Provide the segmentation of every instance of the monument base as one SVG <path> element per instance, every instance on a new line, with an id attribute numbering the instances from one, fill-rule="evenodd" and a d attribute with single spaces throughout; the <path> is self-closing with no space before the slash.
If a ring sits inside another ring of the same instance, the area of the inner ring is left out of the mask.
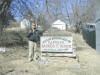
<path id="1" fill-rule="evenodd" d="M 75 51 L 71 52 L 42 52 L 42 56 L 47 57 L 71 57 L 75 58 L 76 56 L 76 55 Z"/>
<path id="2" fill-rule="evenodd" d="M 50 34 L 51 33 L 44 34 L 46 35 L 41 37 L 41 41 L 40 44 L 41 42 L 40 48 L 41 46 L 41 55 L 47 57 L 75 57 L 76 59 L 76 51 L 75 53 L 76 49 L 76 45 L 71 34 L 68 33 L 63 31 L 54 31 Z"/>

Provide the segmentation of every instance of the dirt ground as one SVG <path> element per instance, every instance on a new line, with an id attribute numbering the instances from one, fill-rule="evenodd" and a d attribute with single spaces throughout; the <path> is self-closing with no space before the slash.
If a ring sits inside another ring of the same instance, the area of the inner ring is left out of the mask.
<path id="1" fill-rule="evenodd" d="M 86 44 L 86 42 L 85 42 L 80 34 L 71 33 L 74 38 L 75 41 L 77 46 L 76 55 L 77 53 L 77 58 L 75 59 L 76 58 L 60 57 L 41 57 L 43 58 L 39 61 L 35 61 L 29 62 L 28 59 L 28 48 L 27 44 L 26 46 L 20 46 L 10 47 L 6 48 L 6 52 L 5 53 L 1 53 L 0 51 L 0 75 L 100 75 L 100 53 L 99 53 Z"/>

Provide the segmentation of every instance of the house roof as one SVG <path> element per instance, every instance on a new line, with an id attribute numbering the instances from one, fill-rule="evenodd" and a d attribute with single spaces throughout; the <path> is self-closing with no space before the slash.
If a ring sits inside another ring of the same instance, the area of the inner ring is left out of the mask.
<path id="1" fill-rule="evenodd" d="M 64 22 L 60 20 L 56 20 L 56 21 L 51 24 L 54 25 L 65 25 L 65 23 Z"/>

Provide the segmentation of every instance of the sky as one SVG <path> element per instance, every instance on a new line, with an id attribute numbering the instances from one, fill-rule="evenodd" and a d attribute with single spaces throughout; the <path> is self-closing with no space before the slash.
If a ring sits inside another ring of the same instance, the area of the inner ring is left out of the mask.
<path id="1" fill-rule="evenodd" d="M 9 11 L 11 11 L 11 13 L 14 17 L 16 20 L 23 18 L 22 12 L 23 14 L 27 13 L 28 9 L 32 11 L 34 11 L 38 10 L 40 12 L 42 8 L 43 0 L 40 0 L 39 3 L 39 7 L 38 5 L 39 9 L 36 9 L 35 4 L 36 6 L 36 0 L 21 0 L 26 3 L 25 4 L 24 6 L 22 3 L 19 3 L 20 0 L 19 1 L 17 0 L 13 0 L 13 1 L 10 6 Z M 19 11 L 20 10 L 22 11 Z M 35 13 L 36 13 L 36 12 L 35 11 Z"/>
<path id="2" fill-rule="evenodd" d="M 44 1 L 46 0 L 39 0 L 38 6 L 39 4 L 38 8 L 36 8 L 37 0 L 22 0 L 23 1 L 25 5 L 24 5 L 20 2 L 18 1 L 22 1 L 20 0 L 13 0 L 13 2 L 11 4 L 10 9 L 9 9 L 16 20 L 22 19 L 23 17 L 22 12 L 23 14 L 27 13 L 28 9 L 32 11 L 33 11 L 34 14 L 38 13 L 36 12 L 41 12 L 43 9 Z M 72 10 L 71 3 L 75 4 L 77 0 L 66 0 L 68 1 L 67 6 L 68 4 L 68 8 L 67 8 L 70 14 L 71 12 L 72 14 Z M 65 15 L 65 9 L 64 9 L 62 11 Z M 21 10 L 23 11 L 19 11 L 19 9 Z M 63 1 L 64 0 L 62 0 L 62 1 Z M 78 1 L 79 1 L 80 0 L 78 0 Z M 83 1 L 84 1 L 85 0 L 83 0 Z"/>

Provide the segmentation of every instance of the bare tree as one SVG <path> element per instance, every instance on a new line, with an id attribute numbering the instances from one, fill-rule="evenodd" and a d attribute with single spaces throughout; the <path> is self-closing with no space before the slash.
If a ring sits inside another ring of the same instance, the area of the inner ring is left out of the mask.
<path id="1" fill-rule="evenodd" d="M 2 30 L 3 32 L 4 25 L 6 22 L 6 17 L 8 16 L 6 16 L 8 9 L 10 6 L 12 0 L 0 0 L 0 33 L 2 36 Z"/>
<path id="2" fill-rule="evenodd" d="M 8 8 L 9 8 L 12 1 L 13 0 L 0 0 L 0 44 L 4 45 L 3 44 L 3 39 L 6 38 L 2 36 L 5 34 L 4 31 L 4 25 L 6 24 L 7 20 L 7 14 Z"/>
<path id="3" fill-rule="evenodd" d="M 76 2 L 74 3 L 72 3 L 72 0 L 71 1 L 71 5 L 73 13 L 72 19 L 74 24 L 76 28 L 76 32 L 80 32 L 80 29 L 83 24 L 83 23 L 90 22 L 94 21 L 95 19 L 95 10 L 94 12 L 95 8 L 95 1 L 93 0 L 76 0 Z"/>

